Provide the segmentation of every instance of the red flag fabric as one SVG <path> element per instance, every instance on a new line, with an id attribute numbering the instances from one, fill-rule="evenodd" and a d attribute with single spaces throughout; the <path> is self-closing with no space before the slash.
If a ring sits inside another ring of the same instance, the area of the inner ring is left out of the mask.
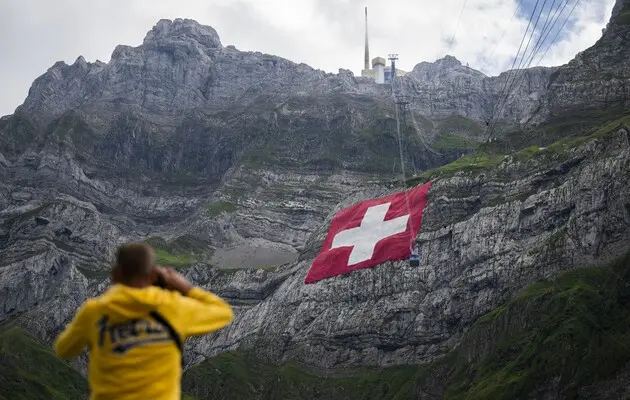
<path id="1" fill-rule="evenodd" d="M 431 182 L 405 192 L 395 193 L 386 197 L 368 200 L 354 205 L 337 213 L 332 220 L 321 251 L 316 257 L 305 279 L 306 284 L 361 269 L 372 268 L 386 261 L 402 260 L 408 258 L 411 253 L 412 240 L 416 237 L 421 224 L 422 216 Z"/>

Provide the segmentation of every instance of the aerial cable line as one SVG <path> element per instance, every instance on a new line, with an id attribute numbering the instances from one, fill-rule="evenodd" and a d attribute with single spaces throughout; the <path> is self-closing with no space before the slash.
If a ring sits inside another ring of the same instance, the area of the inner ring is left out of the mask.
<path id="1" fill-rule="evenodd" d="M 561 26 L 552 40 L 548 44 L 546 49 L 542 56 L 537 60 L 539 61 L 535 64 L 539 66 L 542 60 L 543 60 L 547 53 L 556 41 L 556 40 L 564 27 L 580 1 L 581 0 L 577 0 L 574 4 L 571 10 Z M 528 125 L 531 122 L 529 122 L 524 125 L 523 129 L 527 129 Z M 566 4 L 565 2 L 565 8 L 567 4 L 568 5 L 569 0 L 567 0 Z"/>
<path id="2" fill-rule="evenodd" d="M 504 29 L 501 33 L 499 39 L 496 43 L 495 46 L 489 56 L 487 57 L 488 59 L 492 57 L 498 47 L 499 43 L 501 42 L 504 37 L 508 27 L 510 25 L 514 18 L 517 14 L 521 6 L 523 0 L 519 0 L 516 8 L 510 20 Z"/>
<path id="3" fill-rule="evenodd" d="M 451 37 L 449 45 L 444 57 L 449 53 L 452 46 L 465 9 L 466 8 L 467 0 L 464 0 L 455 28 Z M 437 87 L 442 82 L 444 69 L 444 62 L 442 62 L 437 75 Z M 426 143 L 420 134 L 420 138 L 424 147 L 430 152 L 437 155 L 442 155 L 441 153 L 437 152 L 429 146 Z M 398 101 L 395 96 L 394 90 L 395 80 L 395 71 L 392 71 L 393 75 L 391 83 L 391 89 L 395 104 Z M 412 121 L 414 124 L 414 128 L 417 132 L 417 123 L 413 114 L 411 111 Z M 431 91 L 429 91 L 429 102 L 432 103 L 431 95 Z M 402 143 L 399 139 L 399 146 L 402 152 Z M 404 88 L 401 86 L 402 95 L 404 96 Z M 398 117 L 397 115 L 397 124 L 399 124 Z M 431 112 L 431 108 L 429 105 L 429 112 Z M 396 113 L 398 113 L 398 108 L 396 108 Z M 401 155 L 401 163 L 403 161 Z"/>
<path id="4" fill-rule="evenodd" d="M 514 73 L 514 69 L 520 53 L 528 31 L 530 26 L 539 0 L 537 0 L 536 6 L 532 12 L 532 14 L 529 19 L 528 24 L 521 40 L 516 56 L 515 56 L 511 67 L 508 71 L 506 75 L 506 79 L 500 93 L 504 92 L 508 85 L 509 79 L 510 81 L 510 76 Z M 493 108 L 493 113 L 491 117 L 491 121 L 494 117 L 496 107 L 501 103 L 499 101 Z"/>
<path id="5" fill-rule="evenodd" d="M 516 55 L 513 60 L 512 67 L 509 69 L 507 74 L 508 76 L 501 91 L 504 91 L 507 86 L 507 83 L 509 79 L 509 77 L 512 73 L 515 67 L 519 55 L 528 32 L 535 12 L 538 4 L 540 0 L 537 0 L 535 7 L 528 21 L 528 25 L 527 25 L 525 33 L 524 33 Z"/>
<path id="6" fill-rule="evenodd" d="M 556 4 L 557 0 L 553 0 L 553 2 L 550 7 L 548 14 L 547 12 L 547 17 L 544 25 L 542 29 L 541 30 L 541 36 L 542 38 L 544 32 L 546 32 L 550 22 L 553 21 L 557 13 L 560 8 L 559 4 L 558 7 L 554 9 L 554 7 Z M 551 12 L 554 11 L 554 12 L 552 16 Z M 562 0 L 559 2 L 562 3 Z M 543 41 L 544 43 L 544 38 Z"/>
<path id="7" fill-rule="evenodd" d="M 540 32 L 541 32 L 531 51 L 534 53 L 539 46 L 544 33 L 547 28 L 549 24 L 552 9 L 557 0 L 553 0 L 553 2 L 548 12 L 543 26 Z M 532 35 L 530 37 L 530 42 L 533 37 L 541 17 L 545 9 L 545 6 L 548 0 L 545 0 L 542 5 L 534 27 Z M 524 56 L 519 64 L 518 71 L 522 68 L 524 64 L 526 59 L 530 59 Z M 526 54 L 529 46 L 529 42 L 525 52 Z"/>
<path id="8" fill-rule="evenodd" d="M 555 23 L 550 27 L 549 24 L 557 14 L 558 7 L 552 17 L 553 8 L 557 0 L 553 0 L 546 17 L 545 22 L 537 40 L 533 47 L 529 56 L 525 56 L 527 49 L 525 51 L 517 69 L 511 84 L 508 88 L 503 104 L 499 112 L 499 116 L 503 109 L 507 104 L 509 97 L 525 75 L 533 60 L 543 44 L 549 32 L 555 24 Z M 530 39 L 532 38 L 537 26 L 547 1 L 545 0 L 541 8 Z M 505 135 L 505 142 L 506 154 L 512 146 L 509 135 Z M 496 123 L 492 126 L 496 128 Z M 547 30 L 548 27 L 551 29 Z"/>
<path id="9" fill-rule="evenodd" d="M 518 66 L 515 71 L 512 75 L 514 77 L 518 74 L 518 70 L 522 67 L 524 58 L 526 54 L 537 27 L 541 15 L 547 0 L 544 0 L 544 2 L 541 8 L 537 18 L 526 46 L 521 57 L 521 61 L 520 61 Z M 506 101 L 509 96 L 509 92 L 507 92 L 504 100 Z M 535 5 L 534 12 L 535 12 L 538 4 L 540 0 L 537 0 L 536 7 Z M 508 87 L 507 82 L 506 80 L 506 84 L 503 88 Z"/>
<path id="10" fill-rule="evenodd" d="M 544 0 L 539 12 L 531 34 L 525 49 L 521 57 L 521 59 L 517 67 L 512 75 L 512 79 L 507 88 L 505 94 L 500 102 L 501 106 L 498 112 L 499 116 L 508 101 L 509 97 L 516 85 L 520 80 L 520 78 L 527 72 L 523 69 L 527 63 L 527 68 L 531 65 L 531 61 L 540 47 L 541 39 L 543 38 L 544 30 L 548 26 L 551 9 L 547 15 L 546 21 L 542 31 L 532 49 L 530 56 L 526 56 L 528 48 L 535 33 L 542 14 L 544 10 L 547 0 Z M 495 119 L 491 132 L 496 126 L 497 121 Z M 507 141 L 506 146 L 509 142 L 509 137 L 506 136 Z M 552 6 L 555 4 L 556 0 L 554 0 Z M 536 8 L 535 6 L 534 11 L 535 13 Z M 509 81 L 509 78 L 506 83 Z"/>
<path id="11" fill-rule="evenodd" d="M 531 34 L 529 38 L 529 39 L 518 66 L 516 70 L 517 73 L 523 65 L 524 59 L 532 39 L 536 31 L 536 29 L 540 20 L 541 15 L 548 0 L 544 0 L 539 12 Z"/>
<path id="12" fill-rule="evenodd" d="M 559 6 L 551 19 L 555 20 L 551 26 L 547 23 L 541 32 L 540 36 L 532 52 L 527 59 L 526 65 L 520 65 L 518 70 L 517 75 L 512 82 L 508 90 L 508 97 L 516 85 L 520 80 L 526 73 L 527 69 L 530 68 L 533 61 L 537 54 L 541 49 L 550 33 L 557 22 L 561 13 L 558 16 L 557 12 L 560 8 Z M 567 0 L 562 10 L 565 8 L 569 1 Z M 547 26 L 550 29 L 546 29 Z"/>
<path id="13" fill-rule="evenodd" d="M 576 0 L 576 1 L 573 5 L 572 9 L 566 17 L 563 23 L 552 40 L 553 41 L 549 42 L 545 51 L 542 56 L 538 60 L 537 64 L 538 66 L 549 50 L 553 45 L 564 27 L 570 18 L 578 4 L 579 4 L 580 0 Z M 567 0 L 559 14 L 557 16 L 549 31 L 547 33 L 551 32 L 551 31 L 559 19 L 567 5 L 569 4 L 569 0 Z M 487 141 L 490 135 L 488 135 Z"/>
<path id="14" fill-rule="evenodd" d="M 394 101 L 396 124 L 396 131 L 399 150 L 399 154 L 401 165 L 401 171 L 402 189 L 404 192 L 404 196 L 408 215 L 411 215 L 411 208 L 408 196 L 407 183 L 405 168 L 403 145 L 400 124 L 400 119 L 399 106 L 405 102 L 396 98 L 395 83 L 395 79 L 392 79 L 391 82 L 391 93 Z M 412 238 L 409 244 L 410 252 L 413 255 L 415 238 Z M 410 218 L 410 224 L 411 232 L 415 232 L 413 224 Z M 395 78 L 395 70 L 393 76 Z"/>
<path id="15" fill-rule="evenodd" d="M 535 55 L 540 49 L 546 38 L 545 32 L 548 34 L 547 28 L 549 25 L 552 10 L 557 0 L 553 0 L 553 2 L 549 11 L 547 14 L 546 20 L 544 25 L 540 32 L 540 34 L 530 54 L 526 59 L 522 59 L 517 70 L 517 74 L 521 72 L 524 65 L 531 65 L 531 61 Z"/>
<path id="16" fill-rule="evenodd" d="M 509 87 L 509 90 L 505 91 L 505 95 L 501 96 L 497 105 L 500 105 L 498 112 L 495 114 L 499 117 L 505 106 L 515 82 L 516 77 L 519 73 L 519 70 L 523 64 L 524 59 L 536 29 L 540 20 L 541 15 L 547 0 L 544 0 L 542 7 L 541 7 L 533 27 L 530 37 L 521 57 L 521 61 L 518 68 L 515 70 L 510 70 L 514 72 L 508 76 L 504 85 L 504 90 Z M 537 9 L 540 0 L 537 0 L 528 24 L 524 37 L 526 36 L 533 17 Z M 498 121 L 498 118 L 493 120 L 489 128 L 488 139 L 494 130 Z M 508 83 L 510 80 L 510 76 L 512 77 L 512 81 L 508 87 Z M 514 65 L 518 57 L 518 52 L 513 64 Z M 491 120 L 495 115 L 494 111 Z M 520 47 L 519 52 L 520 54 Z"/>
<path id="17" fill-rule="evenodd" d="M 569 14 L 563 23 L 560 28 L 556 33 L 556 34 L 541 57 L 538 61 L 538 65 L 540 63 L 547 53 L 548 51 L 554 43 L 564 27 L 566 23 L 575 9 L 580 0 L 577 0 L 574 4 L 574 5 Z M 567 4 L 568 4 L 568 0 L 567 0 Z"/>
<path id="18" fill-rule="evenodd" d="M 392 72 L 391 91 L 395 106 L 397 126 L 397 135 L 402 174 L 404 189 L 406 189 L 406 174 L 404 164 L 403 139 L 400 130 L 400 123 L 399 106 L 405 101 L 400 101 L 396 98 L 395 83 L 396 74 L 394 69 Z M 456 25 L 450 40 L 449 45 L 444 57 L 446 57 L 450 51 L 454 42 L 461 20 L 467 4 L 467 0 L 464 0 Z M 443 78 L 444 66 L 445 62 L 442 62 L 437 75 L 437 86 L 439 86 Z M 428 146 L 420 134 L 420 139 L 424 147 L 430 152 L 437 155 L 442 155 L 441 153 L 437 152 Z M 417 131 L 417 123 L 411 110 L 412 121 L 414 124 L 414 130 Z M 432 103 L 431 95 L 431 91 L 429 91 L 429 102 Z M 404 98 L 404 87 L 401 86 L 402 95 Z M 407 207 L 409 208 L 409 204 L 406 196 Z M 405 110 L 403 107 L 403 113 Z"/>
<path id="19" fill-rule="evenodd" d="M 569 3 L 569 0 L 566 0 L 563 5 L 561 9 L 559 5 L 554 14 L 553 18 L 552 16 L 553 23 L 544 35 L 544 37 L 538 49 L 539 50 L 543 47 L 547 38 L 552 31 L 558 21 L 564 10 Z M 559 15 L 558 13 L 559 9 L 560 11 Z M 560 29 L 565 25 L 563 24 L 561 28 Z"/>
<path id="20" fill-rule="evenodd" d="M 462 16 L 466 6 L 467 0 L 464 0 L 464 2 L 461 9 L 460 14 L 457 21 L 455 29 L 451 38 L 449 46 L 447 51 L 446 53 L 447 55 L 450 51 L 456 35 L 461 19 Z"/>
<path id="21" fill-rule="evenodd" d="M 526 68 L 530 67 L 536 55 L 544 45 L 545 40 L 549 35 L 558 21 L 560 16 L 566 7 L 569 3 L 569 0 L 567 0 L 562 8 L 561 14 L 557 16 L 554 21 L 550 28 L 545 32 L 541 32 L 541 38 L 539 39 L 540 45 L 536 46 L 536 50 L 528 59 L 529 61 Z M 538 65 L 559 34 L 569 18 L 579 1 L 577 0 L 574 4 L 573 8 L 558 31 L 557 31 L 556 35 L 552 41 L 547 47 L 547 49 L 536 65 Z M 525 69 L 521 73 L 522 76 L 525 72 Z M 557 14 L 555 12 L 554 16 Z"/>
<path id="22" fill-rule="evenodd" d="M 436 79 L 431 81 L 436 89 L 439 89 L 442 83 L 445 76 L 445 60 L 444 60 L 449 53 L 452 47 L 465 10 L 467 4 L 467 0 L 464 0 L 454 29 L 447 50 L 445 51 L 443 59 L 438 69 Z M 436 155 L 444 155 L 436 151 L 427 144 L 420 134 L 420 138 L 422 142 L 424 147 L 430 152 Z M 433 110 L 433 91 L 431 87 L 429 87 L 429 115 Z M 417 123 L 413 111 L 411 111 L 412 121 L 414 125 L 414 129 L 418 130 L 417 127 Z"/>
<path id="23" fill-rule="evenodd" d="M 443 58 L 447 56 L 451 49 L 453 44 L 464 12 L 467 4 L 467 0 L 464 0 L 456 25 L 450 40 L 449 45 L 447 49 Z M 442 79 L 444 78 L 444 63 L 443 61 L 438 72 L 437 80 L 438 86 L 442 83 Z"/>
<path id="24" fill-rule="evenodd" d="M 526 65 L 521 64 L 514 79 L 512 81 L 504 99 L 504 103 L 503 103 L 499 112 L 500 113 L 503 109 L 506 103 L 507 103 L 507 99 L 520 79 L 525 75 L 527 69 L 521 69 L 522 66 L 525 66 L 525 68 L 529 68 L 531 65 L 535 56 L 540 50 L 544 44 L 544 42 L 554 27 L 568 4 L 569 0 L 567 0 L 561 10 L 559 14 L 557 12 L 560 8 L 557 9 L 552 18 L 554 22 L 550 26 L 545 32 L 541 32 L 540 36 L 535 47 L 530 55 L 527 59 L 528 61 Z M 573 9 L 566 20 L 565 18 L 565 24 L 568 19 L 573 11 Z M 564 25 L 564 23 L 558 32 L 559 33 Z M 551 46 L 549 44 L 548 48 Z M 493 129 L 496 125 L 495 123 Z"/>
<path id="25" fill-rule="evenodd" d="M 549 34 L 553 29 L 558 20 L 559 14 L 556 18 L 557 11 L 561 8 L 559 6 L 551 19 L 554 23 L 549 27 L 549 22 L 551 22 L 549 17 L 550 13 L 547 17 L 547 20 L 541 32 L 538 40 L 535 45 L 533 50 L 529 57 L 527 58 L 528 62 L 526 64 L 525 68 L 529 68 L 534 58 L 543 46 L 545 41 Z M 518 73 L 520 76 L 524 75 L 526 70 L 521 68 L 524 66 L 519 64 Z M 567 0 L 562 10 L 565 8 L 569 1 Z M 556 1 L 556 0 L 553 1 L 552 8 Z M 515 78 L 514 82 L 519 80 Z"/>
<path id="26" fill-rule="evenodd" d="M 540 0 L 537 0 L 536 5 L 533 10 L 529 18 L 528 24 L 522 38 L 516 55 L 513 60 L 512 67 L 508 70 L 505 83 L 503 87 L 499 93 L 503 92 L 507 86 L 510 76 L 513 71 L 520 52 L 528 32 L 536 10 L 538 4 Z M 496 109 L 500 102 L 499 102 L 493 106 L 493 111 L 489 120 L 492 125 L 487 125 L 486 130 L 487 136 L 483 143 L 487 142 L 494 126 L 494 120 Z M 476 163 L 477 156 L 476 154 L 475 159 Z"/>

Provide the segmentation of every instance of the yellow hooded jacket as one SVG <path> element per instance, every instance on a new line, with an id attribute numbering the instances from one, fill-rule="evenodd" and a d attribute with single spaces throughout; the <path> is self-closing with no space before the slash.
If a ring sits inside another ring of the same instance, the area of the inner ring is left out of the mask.
<path id="1" fill-rule="evenodd" d="M 198 287 L 192 288 L 185 297 L 178 292 L 165 290 L 154 286 L 140 289 L 116 284 L 100 296 L 86 301 L 78 310 L 74 318 L 56 340 L 54 346 L 57 356 L 68 359 L 78 356 L 86 345 L 89 350 L 88 378 L 91 390 L 91 400 L 115 399 L 120 400 L 181 400 L 181 350 L 177 347 L 189 336 L 204 334 L 221 329 L 232 321 L 233 313 L 229 305 L 219 297 Z"/>

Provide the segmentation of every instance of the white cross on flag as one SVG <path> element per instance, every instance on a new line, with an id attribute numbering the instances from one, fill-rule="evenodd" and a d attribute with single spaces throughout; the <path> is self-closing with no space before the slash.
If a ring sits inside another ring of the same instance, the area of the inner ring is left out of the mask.
<path id="1" fill-rule="evenodd" d="M 337 213 L 331 222 L 328 234 L 324 241 L 322 250 L 315 259 L 305 279 L 305 283 L 312 283 L 326 278 L 349 273 L 354 270 L 374 267 L 386 261 L 403 260 L 411 255 L 411 245 L 419 230 L 428 191 L 432 182 L 427 183 L 406 192 L 400 192 L 381 198 L 368 200 L 354 205 Z"/>

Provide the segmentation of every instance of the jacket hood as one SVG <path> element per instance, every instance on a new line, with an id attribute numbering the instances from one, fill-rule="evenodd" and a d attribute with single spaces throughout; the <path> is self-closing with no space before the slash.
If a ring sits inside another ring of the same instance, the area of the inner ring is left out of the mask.
<path id="1" fill-rule="evenodd" d="M 160 288 L 154 286 L 143 288 L 133 288 L 119 284 L 115 284 L 100 296 L 100 300 L 110 313 L 112 317 L 119 316 L 125 319 L 135 318 L 144 316 L 149 312 L 156 309 L 160 304 L 164 303 L 169 295 L 169 292 Z"/>

